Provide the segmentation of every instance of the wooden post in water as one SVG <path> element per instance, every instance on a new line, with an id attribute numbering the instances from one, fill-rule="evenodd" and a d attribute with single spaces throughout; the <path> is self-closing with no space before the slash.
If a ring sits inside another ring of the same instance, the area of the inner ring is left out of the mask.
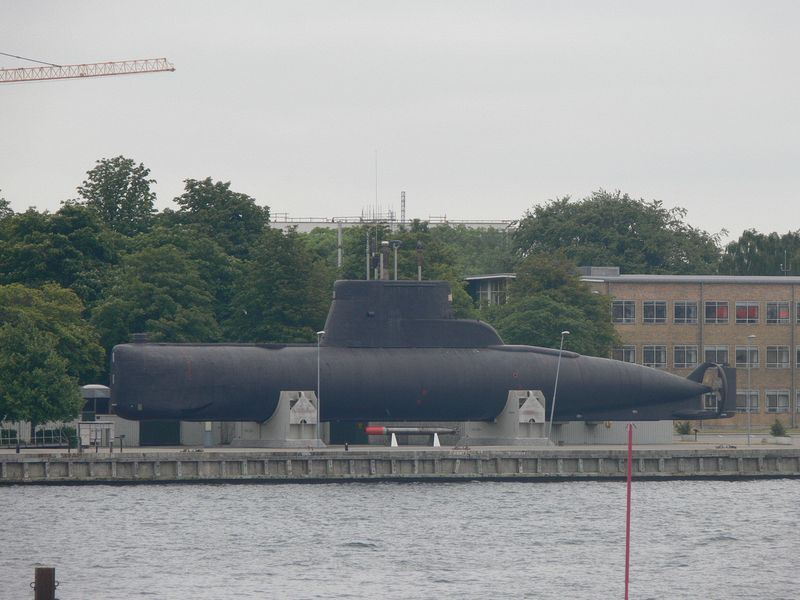
<path id="1" fill-rule="evenodd" d="M 627 427 L 628 433 L 628 449 L 627 472 L 627 497 L 626 520 L 626 545 L 625 568 L 625 600 L 629 600 L 629 577 L 630 555 L 630 534 L 631 512 L 631 498 L 632 476 L 632 438 L 633 424 L 629 423 Z"/>
<path id="2" fill-rule="evenodd" d="M 35 600 L 55 600 L 55 592 L 56 584 L 54 567 L 36 567 L 35 572 Z"/>

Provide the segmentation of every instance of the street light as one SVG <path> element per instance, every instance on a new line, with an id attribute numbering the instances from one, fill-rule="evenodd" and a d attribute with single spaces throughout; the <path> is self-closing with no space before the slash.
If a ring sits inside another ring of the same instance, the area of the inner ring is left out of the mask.
<path id="1" fill-rule="evenodd" d="M 751 392 L 752 394 L 751 385 L 751 367 L 752 363 L 751 348 L 752 340 L 756 338 L 755 334 L 748 335 L 747 358 L 747 375 L 748 379 L 747 402 L 747 445 L 751 446 Z"/>
<path id="2" fill-rule="evenodd" d="M 325 334 L 325 330 L 316 332 L 317 340 L 317 383 L 316 387 L 317 403 L 317 426 L 316 428 L 317 438 L 321 443 L 321 412 L 320 377 L 320 343 L 321 337 Z"/>
<path id="3" fill-rule="evenodd" d="M 547 439 L 550 440 L 555 409 L 560 369 L 560 364 L 562 355 L 565 335 L 566 336 L 571 333 L 565 330 L 561 332 L 561 337 L 557 365 L 553 395 L 551 407 L 551 412 L 547 435 Z"/>
<path id="4" fill-rule="evenodd" d="M 390 240 L 390 244 L 394 251 L 394 280 L 398 280 L 398 249 L 402 244 L 402 240 Z"/>

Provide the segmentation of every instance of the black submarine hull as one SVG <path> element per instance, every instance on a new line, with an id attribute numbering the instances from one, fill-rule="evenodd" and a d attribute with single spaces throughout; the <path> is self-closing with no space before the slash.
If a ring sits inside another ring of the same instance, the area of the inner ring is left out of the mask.
<path id="1" fill-rule="evenodd" d="M 725 386 L 716 410 L 703 410 L 701 395 L 713 391 L 702 379 L 711 365 L 702 365 L 686 379 L 648 367 L 543 348 L 506 345 L 492 327 L 484 322 L 452 318 L 449 284 L 435 281 L 337 281 L 329 314 L 318 345 L 166 344 L 136 343 L 116 346 L 112 352 L 112 401 L 118 414 L 130 419 L 176 419 L 206 421 L 266 421 L 272 416 L 282 391 L 319 391 L 323 421 L 491 421 L 502 412 L 510 390 L 540 390 L 545 398 L 549 415 L 559 372 L 555 417 L 559 420 L 657 420 L 677 418 L 714 418 L 723 416 L 735 396 L 734 386 Z"/>
<path id="2" fill-rule="evenodd" d="M 317 362 L 319 358 L 319 388 L 323 421 L 492 421 L 504 408 L 509 390 L 542 390 L 549 416 L 558 361 L 558 351 L 524 346 L 503 346 L 479 348 L 355 348 L 300 346 L 151 344 L 123 344 L 113 349 L 112 398 L 117 414 L 129 419 L 174 419 L 208 421 L 266 421 L 272 416 L 282 390 L 317 390 Z M 564 352 L 561 359 L 555 420 L 611 420 L 616 419 L 653 420 L 713 417 L 703 411 L 700 396 L 713 390 L 707 385 L 644 366 Z"/>

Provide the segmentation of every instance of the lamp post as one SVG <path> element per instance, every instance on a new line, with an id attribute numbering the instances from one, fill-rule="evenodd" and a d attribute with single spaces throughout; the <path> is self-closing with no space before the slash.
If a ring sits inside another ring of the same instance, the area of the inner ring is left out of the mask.
<path id="1" fill-rule="evenodd" d="M 390 244 L 394 251 L 394 280 L 398 280 L 398 249 L 402 242 L 401 240 L 390 240 Z"/>
<path id="2" fill-rule="evenodd" d="M 320 343 L 321 337 L 325 334 L 325 330 L 316 332 L 317 340 L 317 383 L 316 387 L 317 405 L 317 438 L 321 443 L 321 405 L 320 382 L 320 375 L 321 371 L 320 366 Z"/>
<path id="3" fill-rule="evenodd" d="M 555 409 L 560 369 L 560 364 L 562 355 L 565 335 L 566 336 L 571 333 L 565 330 L 561 332 L 561 337 L 558 357 L 556 374 L 555 379 L 553 396 L 551 406 L 551 412 L 547 435 L 547 439 L 550 440 Z"/>
<path id="4" fill-rule="evenodd" d="M 751 378 L 752 353 L 751 348 L 752 340 L 756 338 L 755 334 L 748 335 L 747 358 L 747 375 L 748 379 L 747 402 L 747 446 L 751 445 Z"/>

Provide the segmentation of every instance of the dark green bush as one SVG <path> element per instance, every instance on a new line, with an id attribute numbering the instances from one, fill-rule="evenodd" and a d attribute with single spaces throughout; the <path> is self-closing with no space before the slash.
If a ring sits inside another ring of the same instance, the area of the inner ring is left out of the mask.
<path id="1" fill-rule="evenodd" d="M 775 437 L 786 437 L 786 429 L 782 422 L 777 417 L 771 426 L 770 431 L 771 435 Z"/>

